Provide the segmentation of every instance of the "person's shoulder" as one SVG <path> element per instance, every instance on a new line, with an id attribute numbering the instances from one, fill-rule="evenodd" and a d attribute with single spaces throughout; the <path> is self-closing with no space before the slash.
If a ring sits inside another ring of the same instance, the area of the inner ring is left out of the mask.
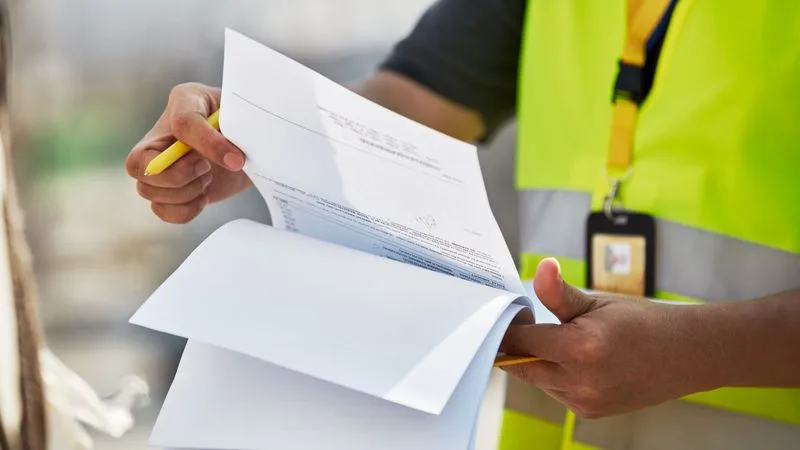
<path id="1" fill-rule="evenodd" d="M 516 107 L 518 64 L 526 0 L 438 0 L 423 13 L 409 35 L 397 43 L 386 60 L 381 64 L 381 68 L 398 73 L 428 88 L 447 99 L 480 113 L 490 134 L 500 124 L 513 114 Z"/>

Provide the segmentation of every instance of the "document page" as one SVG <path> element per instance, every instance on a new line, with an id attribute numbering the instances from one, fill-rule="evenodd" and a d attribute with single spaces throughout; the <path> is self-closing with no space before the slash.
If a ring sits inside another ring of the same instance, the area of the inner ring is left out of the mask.
<path id="1" fill-rule="evenodd" d="M 267 449 L 296 450 L 320 449 L 343 450 L 463 450 L 473 448 L 472 438 L 482 397 L 487 385 L 494 353 L 509 323 L 522 307 L 513 305 L 502 314 L 464 374 L 450 401 L 440 415 L 432 415 L 286 370 L 270 363 L 190 340 L 187 344 L 173 384 L 162 408 L 150 444 L 175 448 L 232 449 L 246 450 Z"/>
<path id="2" fill-rule="evenodd" d="M 227 223 L 213 233 L 169 276 L 130 319 L 132 323 L 243 354 L 301 374 L 430 414 L 441 413 L 479 349 L 506 309 L 521 306 L 530 307 L 530 301 L 505 291 L 356 250 L 248 220 L 242 219 Z M 496 345 L 487 357 L 494 359 Z"/>
<path id="3" fill-rule="evenodd" d="M 378 105 L 362 97 L 285 56 L 231 30 L 226 30 L 225 54 L 220 121 L 222 133 L 247 154 L 245 170 L 268 204 L 274 226 L 524 296 L 524 291 L 511 256 L 489 205 L 478 160 L 476 147 L 430 129 Z M 311 272 L 325 269 L 316 266 Z"/>

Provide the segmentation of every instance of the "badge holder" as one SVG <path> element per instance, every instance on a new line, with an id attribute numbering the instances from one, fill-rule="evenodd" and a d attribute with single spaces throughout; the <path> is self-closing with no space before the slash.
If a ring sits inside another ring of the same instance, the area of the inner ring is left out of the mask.
<path id="1" fill-rule="evenodd" d="M 586 232 L 586 287 L 593 290 L 653 298 L 655 289 L 655 220 L 649 215 L 627 211 L 618 206 L 620 186 L 630 175 L 629 171 L 622 179 L 612 179 L 610 192 L 604 200 L 603 211 L 591 213 L 588 218 Z"/>

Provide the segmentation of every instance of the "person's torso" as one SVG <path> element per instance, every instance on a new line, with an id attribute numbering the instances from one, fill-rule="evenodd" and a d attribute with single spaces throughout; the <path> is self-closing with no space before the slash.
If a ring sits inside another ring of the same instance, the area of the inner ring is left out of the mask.
<path id="1" fill-rule="evenodd" d="M 800 2 L 769 0 L 761 2 L 733 2 L 722 0 L 678 0 L 667 29 L 651 90 L 640 111 L 633 144 L 633 172 L 622 188 L 624 207 L 656 217 L 656 296 L 667 299 L 721 301 L 757 297 L 800 286 L 800 152 Z M 567 281 L 583 286 L 586 215 L 599 208 L 610 187 L 605 171 L 612 114 L 612 89 L 626 32 L 626 1 L 618 0 L 600 2 L 531 0 L 528 5 L 522 51 L 518 123 L 517 186 L 519 190 L 523 277 L 530 278 L 537 262 L 546 255 L 559 257 Z M 796 390 L 738 390 L 720 390 L 693 397 L 697 401 L 776 420 L 791 437 L 800 439 L 800 396 Z M 746 448 L 764 438 L 752 426 L 726 432 L 742 436 L 737 445 Z M 708 433 L 726 433 L 718 426 L 709 426 Z M 742 417 L 721 422 L 729 427 Z M 664 448 L 644 445 L 635 448 Z"/>

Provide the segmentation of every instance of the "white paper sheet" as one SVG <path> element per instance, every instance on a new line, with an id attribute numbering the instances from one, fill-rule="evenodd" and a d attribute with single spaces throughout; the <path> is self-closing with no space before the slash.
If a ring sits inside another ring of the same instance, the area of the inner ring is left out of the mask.
<path id="1" fill-rule="evenodd" d="M 522 305 L 533 308 L 526 294 L 487 199 L 475 147 L 429 129 L 374 104 L 293 61 L 237 33 L 227 30 L 220 120 L 222 133 L 247 154 L 246 172 L 264 197 L 276 228 L 244 220 L 233 221 L 215 232 L 161 285 L 130 320 L 136 324 L 191 340 L 154 435 L 154 444 L 186 448 L 466 448 L 475 438 L 475 422 L 492 361 L 511 314 Z"/>
<path id="2" fill-rule="evenodd" d="M 306 450 L 310 449 L 343 450 L 426 450 L 468 449 L 470 445 L 477 418 L 476 414 L 486 387 L 494 355 L 506 328 L 521 307 L 512 304 L 503 314 L 482 345 L 441 415 L 430 415 L 298 374 L 238 353 L 191 341 L 187 345 L 172 387 L 162 409 L 152 436 L 153 445 L 176 448 L 253 450 L 257 449 Z"/>
<path id="3" fill-rule="evenodd" d="M 524 288 L 526 292 L 526 296 L 531 302 L 535 320 L 536 323 L 543 324 L 560 324 L 561 322 L 552 312 L 548 310 L 535 293 L 532 280 L 524 282 Z"/>
<path id="4" fill-rule="evenodd" d="M 434 414 L 441 411 L 470 361 L 500 314 L 517 297 L 497 289 L 246 220 L 238 220 L 222 226 L 204 241 L 134 314 L 131 323 L 240 352 L 298 372 Z"/>
<path id="5" fill-rule="evenodd" d="M 524 295 L 513 260 L 489 206 L 475 147 L 423 126 L 378 105 L 333 82 L 285 56 L 231 30 L 226 30 L 220 123 L 223 134 L 247 154 L 245 169 L 268 204 L 275 226 L 446 273 Z"/>

